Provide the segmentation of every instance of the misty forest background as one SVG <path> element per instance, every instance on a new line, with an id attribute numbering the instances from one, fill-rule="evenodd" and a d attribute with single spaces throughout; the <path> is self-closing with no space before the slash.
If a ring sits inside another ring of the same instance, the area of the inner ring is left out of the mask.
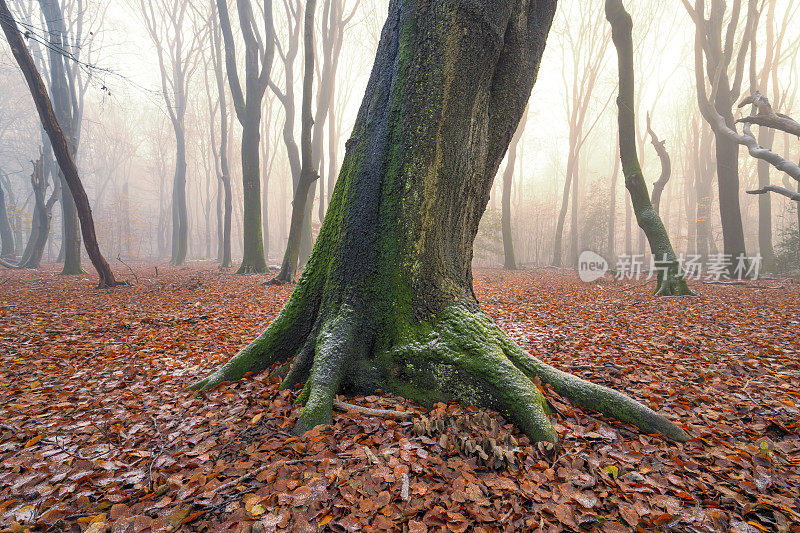
<path id="1" fill-rule="evenodd" d="M 130 0 L 106 3 L 89 0 L 42 1 L 20 0 L 11 5 L 43 78 L 52 84 L 54 57 L 63 61 L 70 97 L 78 168 L 92 207 L 101 247 L 117 268 L 120 260 L 222 261 L 225 182 L 231 185 L 231 251 L 234 268 L 243 253 L 243 200 L 240 151 L 242 135 L 225 70 L 225 50 L 214 1 L 178 0 Z M 636 224 L 619 164 L 616 117 L 617 72 L 615 52 L 601 2 L 564 1 L 560 4 L 528 110 L 501 167 L 475 246 L 475 261 L 482 266 L 574 266 L 581 250 L 598 251 L 612 263 L 619 254 L 646 254 L 646 240 Z M 663 141 L 672 165 L 660 203 L 660 213 L 677 253 L 707 255 L 723 252 L 714 133 L 699 111 L 695 73 L 695 25 L 684 4 L 656 0 L 631 4 L 634 26 L 638 152 L 650 190 L 663 169 L 652 135 Z M 314 185 L 309 224 L 315 237 L 327 206 L 372 63 L 386 9 L 385 3 L 369 0 L 323 0 L 316 15 L 313 152 L 320 178 Z M 259 126 L 261 221 L 266 264 L 278 265 L 286 247 L 294 188 L 300 171 L 300 104 L 303 74 L 302 24 L 304 5 L 298 0 L 276 0 L 273 6 L 275 48 Z M 0 182 L 13 245 L 4 241 L 3 256 L 22 258 L 34 227 L 35 181 L 42 187 L 50 227 L 42 261 L 63 260 L 63 208 L 57 166 L 22 76 L 4 40 L 0 45 Z M 757 19 L 743 5 L 731 41 L 738 52 L 748 23 L 758 25 L 742 66 L 728 63 L 729 78 L 741 77 L 741 98 L 757 90 L 769 98 L 776 113 L 798 114 L 800 75 L 797 58 L 799 3 L 792 0 L 757 1 Z M 768 271 L 798 270 L 800 251 L 798 203 L 781 196 L 745 194 L 768 183 L 797 191 L 798 184 L 779 171 L 753 158 L 741 147 L 738 158 L 740 212 L 748 256 L 760 254 Z M 800 160 L 800 141 L 787 133 L 754 127 L 760 143 L 792 161 Z M 180 168 L 185 159 L 186 255 L 178 254 Z M 235 6 L 229 5 L 239 64 L 245 63 L 241 29 Z M 504 253 L 502 229 L 504 203 L 514 247 L 514 259 Z M 63 29 L 43 15 L 45 6 L 60 14 Z M 254 20 L 261 26 L 263 5 L 255 4 Z M 736 118 L 749 113 L 749 107 L 738 109 L 731 106 Z M 301 265 L 311 249 L 305 242 L 300 253 Z"/>

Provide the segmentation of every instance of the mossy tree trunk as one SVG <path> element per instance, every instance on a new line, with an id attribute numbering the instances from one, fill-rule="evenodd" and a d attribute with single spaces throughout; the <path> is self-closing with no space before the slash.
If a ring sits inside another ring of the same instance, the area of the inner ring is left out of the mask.
<path id="1" fill-rule="evenodd" d="M 658 269 L 656 295 L 692 295 L 673 249 L 667 232 L 657 211 L 651 201 L 639 162 L 636 147 L 634 89 L 633 45 L 632 36 L 632 19 L 623 6 L 621 0 L 606 0 L 605 5 L 607 18 L 612 28 L 612 39 L 617 50 L 619 74 L 618 118 L 620 153 L 626 188 L 629 192 L 633 209 L 638 224 L 645 234 L 647 238 Z"/>
<path id="2" fill-rule="evenodd" d="M 331 422 L 333 396 L 340 392 L 371 392 L 378 388 L 428 404 L 452 399 L 499 408 L 535 441 L 557 442 L 557 434 L 549 421 L 546 401 L 532 379 L 538 377 L 575 402 L 677 440 L 689 438 L 684 431 L 646 407 L 621 394 L 554 369 L 522 350 L 481 310 L 473 292 L 471 264 L 473 242 L 498 169 L 530 95 L 555 10 L 556 0 L 504 0 L 489 7 L 466 0 L 391 0 L 370 80 L 350 140 L 331 202 L 312 255 L 291 298 L 274 322 L 256 339 L 218 371 L 190 387 L 200 391 L 290 358 L 294 359 L 281 387 L 305 384 L 298 399 L 304 406 L 296 431 Z"/>

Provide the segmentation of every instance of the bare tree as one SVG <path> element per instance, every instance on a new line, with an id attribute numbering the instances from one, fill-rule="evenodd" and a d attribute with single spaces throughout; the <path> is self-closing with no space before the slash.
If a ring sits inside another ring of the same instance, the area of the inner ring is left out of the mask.
<path id="1" fill-rule="evenodd" d="M 566 64 L 562 74 L 565 91 L 565 105 L 569 127 L 569 151 L 567 159 L 566 175 L 556 229 L 554 243 L 553 266 L 562 265 L 562 248 L 563 232 L 570 195 L 572 200 L 570 251 L 571 261 L 577 259 L 578 249 L 578 201 L 579 167 L 581 148 L 597 122 L 597 119 L 587 129 L 586 124 L 589 107 L 593 99 L 594 91 L 605 57 L 607 47 L 610 41 L 610 33 L 603 21 L 602 10 L 596 5 L 590 3 L 580 4 L 580 14 L 568 23 L 563 35 L 573 55 L 573 63 L 571 67 L 571 80 L 566 80 Z"/>
<path id="2" fill-rule="evenodd" d="M 612 39 L 617 50 L 619 75 L 618 118 L 620 153 L 626 188 L 629 192 L 638 224 L 645 233 L 650 244 L 652 254 L 660 266 L 655 294 L 660 296 L 689 295 L 694 293 L 689 289 L 665 228 L 658 213 L 652 204 L 647 191 L 647 187 L 637 156 L 635 125 L 634 81 L 632 19 L 625 10 L 621 0 L 605 0 L 605 12 L 612 29 Z"/>
<path id="3" fill-rule="evenodd" d="M 46 89 L 29 53 L 23 42 L 15 21 L 4 0 L 0 0 L 0 24 L 11 47 L 12 52 L 24 75 L 37 109 L 42 124 L 47 132 L 55 155 L 76 205 L 85 246 L 88 254 L 99 275 L 99 288 L 113 287 L 118 284 L 115 279 L 113 273 L 101 253 L 97 241 L 90 205 L 76 168 L 67 142 L 55 114 Z"/>
<path id="4" fill-rule="evenodd" d="M 235 46 L 226 0 L 216 0 L 225 48 L 225 60 L 229 85 L 236 115 L 243 129 L 241 150 L 243 197 L 243 259 L 237 273 L 265 272 L 267 267 L 264 255 L 261 219 L 261 192 L 259 159 L 260 125 L 262 113 L 262 100 L 269 81 L 274 52 L 274 43 L 271 0 L 264 0 L 262 17 L 264 28 L 263 36 L 257 31 L 258 26 L 250 0 L 237 0 L 237 9 L 240 29 L 245 43 L 245 86 L 243 91 L 237 67 Z"/>
<path id="5" fill-rule="evenodd" d="M 693 8 L 687 0 L 681 1 L 695 24 L 695 71 L 697 96 L 703 118 L 710 124 L 715 134 L 715 147 L 720 213 L 723 233 L 724 253 L 735 260 L 746 256 L 744 236 L 739 198 L 738 143 L 724 131 L 734 125 L 732 108 L 740 95 L 748 49 L 758 19 L 757 0 L 747 0 L 746 12 L 742 21 L 742 0 L 734 0 L 729 13 L 724 0 L 711 0 L 710 12 L 707 19 L 705 0 L 696 0 Z M 709 99 L 707 88 L 709 82 L 716 87 Z M 736 50 L 737 36 L 740 41 Z M 722 117 L 721 123 L 716 117 Z"/>
<path id="6" fill-rule="evenodd" d="M 660 212 L 661 197 L 664 190 L 671 177 L 672 169 L 671 160 L 665 146 L 666 140 L 660 140 L 656 134 L 652 129 L 649 112 L 646 117 L 647 131 L 651 138 L 651 142 L 659 158 L 661 165 L 661 173 L 658 179 L 653 186 L 651 201 L 656 214 Z"/>
<path id="7" fill-rule="evenodd" d="M 186 0 L 139 0 L 140 14 L 150 38 L 156 49 L 161 81 L 161 91 L 176 140 L 176 156 L 172 192 L 172 241 L 171 264 L 181 265 L 185 262 L 188 246 L 188 226 L 189 222 L 187 208 L 186 183 L 187 164 L 186 157 L 186 132 L 185 121 L 188 88 L 191 77 L 198 65 L 198 48 L 203 36 L 194 23 L 190 3 Z"/>
<path id="8" fill-rule="evenodd" d="M 232 267 L 231 245 L 232 188 L 228 158 L 228 136 L 229 126 L 227 101 L 225 85 L 223 77 L 223 65 L 222 38 L 219 26 L 217 11 L 215 0 L 211 0 L 211 9 L 210 20 L 212 43 L 210 48 L 213 71 L 214 70 L 220 118 L 220 138 L 218 146 L 212 116 L 211 135 L 211 144 L 215 162 L 215 167 L 218 178 L 217 213 L 218 251 L 217 255 L 222 267 Z"/>
<path id="9" fill-rule="evenodd" d="M 309 192 L 314 184 L 315 180 L 319 178 L 312 155 L 312 135 L 313 120 L 311 107 L 314 67 L 314 45 L 313 41 L 314 21 L 314 13 L 316 6 L 316 0 L 307 0 L 304 19 L 304 67 L 301 119 L 301 146 L 302 164 L 299 181 L 295 190 L 288 240 L 280 272 L 271 282 L 276 283 L 294 283 L 300 254 L 301 234 L 303 227 L 309 223 L 305 208 Z"/>

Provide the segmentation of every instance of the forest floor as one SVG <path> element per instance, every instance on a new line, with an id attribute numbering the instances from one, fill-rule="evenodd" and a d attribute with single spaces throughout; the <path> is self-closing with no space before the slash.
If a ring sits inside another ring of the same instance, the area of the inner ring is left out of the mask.
<path id="1" fill-rule="evenodd" d="M 574 407 L 548 389 L 563 447 L 552 462 L 498 414 L 450 403 L 429 411 L 384 393 L 345 399 L 358 405 L 415 412 L 412 420 L 396 421 L 337 411 L 332 426 L 295 438 L 289 432 L 300 411 L 292 402 L 299 390 L 278 392 L 278 380 L 264 373 L 195 397 L 181 389 L 223 363 L 269 324 L 293 289 L 260 285 L 265 276 L 237 276 L 221 272 L 208 262 L 182 268 L 134 264 L 138 282 L 112 291 L 96 291 L 89 276 L 61 277 L 52 265 L 40 271 L 0 272 L 0 530 L 127 532 L 178 530 L 193 531 L 448 531 L 631 531 L 800 531 L 800 284 L 768 279 L 742 286 L 694 285 L 698 298 L 652 298 L 651 286 L 606 281 L 585 285 L 572 273 L 549 270 L 520 271 L 478 270 L 475 293 L 485 308 L 522 347 L 560 368 L 626 392 L 678 422 L 695 437 L 685 444 L 670 443 Z M 509 446 L 519 467 L 491 468 L 426 430 L 418 436 L 413 424 L 465 413 L 476 443 L 489 433 Z"/>

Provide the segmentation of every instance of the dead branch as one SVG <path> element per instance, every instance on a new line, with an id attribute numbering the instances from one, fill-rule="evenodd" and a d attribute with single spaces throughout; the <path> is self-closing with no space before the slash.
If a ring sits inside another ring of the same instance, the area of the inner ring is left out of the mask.
<path id="1" fill-rule="evenodd" d="M 747 194 L 757 195 L 766 194 L 772 192 L 782 195 L 788 198 L 793 201 L 800 202 L 800 193 L 792 191 L 786 188 L 774 185 L 767 185 L 759 189 L 747 191 L 746 190 Z"/>
<path id="2" fill-rule="evenodd" d="M 374 409 L 347 403 L 336 399 L 332 402 L 334 407 L 342 411 L 355 411 L 367 416 L 386 418 L 396 420 L 403 420 L 408 419 L 414 416 L 414 412 L 406 412 L 391 410 Z"/>
<path id="3" fill-rule="evenodd" d="M 714 128 L 739 144 L 746 147 L 752 157 L 765 161 L 794 179 L 800 182 L 800 166 L 767 149 L 760 146 L 751 130 L 749 122 L 743 122 L 743 133 L 739 134 L 735 128 L 729 127 L 724 118 L 711 106 L 706 106 L 705 111 L 715 118 Z M 757 116 L 758 110 L 758 102 L 757 93 L 743 100 L 743 106 L 752 103 L 751 116 Z M 712 91 L 713 95 L 719 90 L 716 77 Z"/>
<path id="4" fill-rule="evenodd" d="M 671 177 L 671 159 L 665 147 L 666 140 L 659 140 L 658 137 L 651 127 L 650 113 L 647 113 L 646 118 L 647 132 L 651 137 L 651 142 L 660 160 L 661 166 L 661 173 L 658 179 L 653 186 L 651 201 L 655 210 L 658 214 L 660 207 L 660 202 L 663 191 Z"/>
<path id="5" fill-rule="evenodd" d="M 779 130 L 800 137 L 800 124 L 789 116 L 774 112 L 768 99 L 757 91 L 745 98 L 739 103 L 738 107 L 741 108 L 749 104 L 754 106 L 758 113 L 736 120 L 737 123 L 758 124 L 757 125 Z"/>

